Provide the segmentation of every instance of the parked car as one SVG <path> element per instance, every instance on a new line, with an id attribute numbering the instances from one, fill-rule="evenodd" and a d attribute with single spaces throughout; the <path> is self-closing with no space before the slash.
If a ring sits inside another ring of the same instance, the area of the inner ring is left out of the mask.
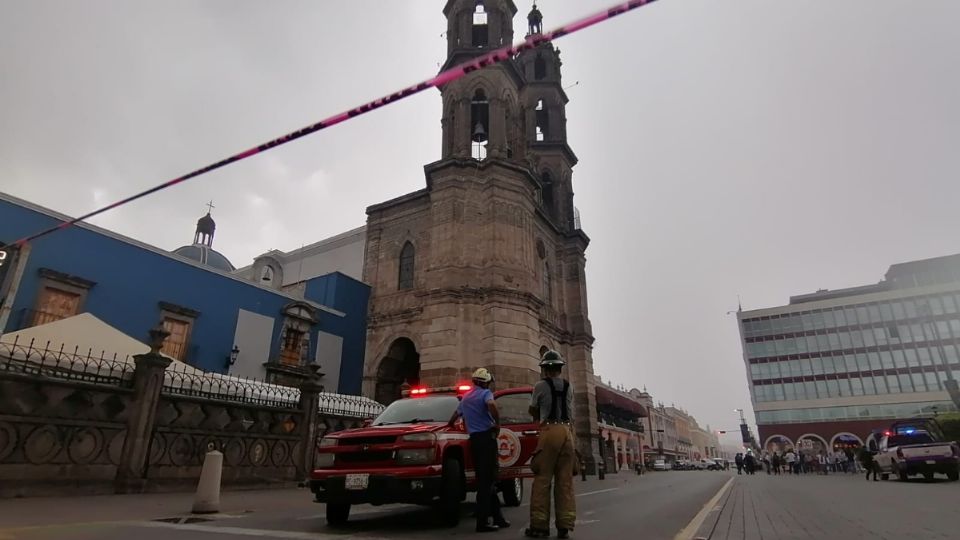
<path id="1" fill-rule="evenodd" d="M 661 459 L 656 459 L 653 464 L 653 470 L 658 471 L 663 471 L 670 470 L 670 465 L 665 460 Z"/>
<path id="2" fill-rule="evenodd" d="M 364 504 L 378 505 L 396 503 L 435 505 L 448 525 L 456 525 L 460 516 L 460 506 L 468 491 L 476 491 L 476 477 L 469 442 L 462 420 L 452 427 L 446 424 L 456 409 L 462 394 L 471 389 L 469 385 L 441 389 L 415 388 L 405 393 L 409 397 L 393 402 L 370 425 L 324 436 L 320 442 L 315 467 L 311 474 L 310 487 L 316 502 L 326 504 L 327 521 L 332 525 L 340 525 L 348 521 L 351 505 Z M 533 477 L 530 462 L 538 441 L 539 427 L 527 411 L 533 388 L 514 388 L 495 393 L 502 427 L 499 437 L 499 489 L 507 506 L 519 506 L 523 496 L 523 478 Z"/>
<path id="3" fill-rule="evenodd" d="M 703 462 L 707 470 L 715 471 L 723 469 L 722 465 L 718 462 L 711 459 L 705 459 L 701 461 Z"/>
<path id="4" fill-rule="evenodd" d="M 960 448 L 956 442 L 945 441 L 938 423 L 930 418 L 894 422 L 880 440 L 874 462 L 883 479 L 888 479 L 890 475 L 897 475 L 901 481 L 906 481 L 911 476 L 921 474 L 930 481 L 936 473 L 944 474 L 952 481 L 960 480 Z"/>

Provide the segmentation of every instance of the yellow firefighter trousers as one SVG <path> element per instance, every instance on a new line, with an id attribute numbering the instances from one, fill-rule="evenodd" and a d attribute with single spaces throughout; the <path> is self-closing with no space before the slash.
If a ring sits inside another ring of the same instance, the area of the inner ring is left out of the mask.
<path id="1" fill-rule="evenodd" d="M 550 493 L 553 486 L 557 528 L 573 530 L 576 518 L 576 513 L 573 483 L 573 475 L 575 456 L 573 437 L 569 426 L 557 424 L 546 424 L 541 427 L 541 432 L 536 453 L 531 464 L 535 474 L 531 499 L 531 527 L 535 529 L 548 530 L 550 519 Z"/>

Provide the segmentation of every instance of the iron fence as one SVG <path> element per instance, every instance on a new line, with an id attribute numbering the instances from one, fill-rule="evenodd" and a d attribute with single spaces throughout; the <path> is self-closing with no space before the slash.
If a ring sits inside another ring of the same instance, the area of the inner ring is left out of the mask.
<path id="1" fill-rule="evenodd" d="M 12 341 L 0 342 L 0 373 L 16 373 L 129 388 L 133 385 L 135 365 L 134 358 L 90 349 L 82 350 L 78 347 L 56 346 L 50 341 L 39 343 L 35 340 L 23 341 L 17 336 Z M 262 380 L 248 379 L 202 371 L 181 362 L 175 361 L 165 370 L 163 392 L 171 394 L 282 408 L 294 408 L 299 405 L 301 393 L 298 388 L 268 383 Z M 379 403 L 365 397 L 321 392 L 319 396 L 319 413 L 333 416 L 364 419 L 376 417 L 385 407 Z"/>
<path id="2" fill-rule="evenodd" d="M 170 394 L 283 408 L 294 408 L 299 404 L 300 390 L 296 388 L 269 384 L 265 382 L 251 379 L 245 379 L 200 371 L 180 362 L 174 362 L 165 370 L 163 392 Z"/>
<path id="3" fill-rule="evenodd" d="M 363 419 L 374 418 L 380 414 L 385 408 L 385 406 L 373 400 L 364 397 L 339 394 L 319 393 L 319 409 L 321 414 Z"/>
<path id="4" fill-rule="evenodd" d="M 298 406 L 302 394 L 299 388 L 279 385 L 260 380 L 242 378 L 221 374 L 201 372 L 184 364 L 174 363 L 166 370 L 163 389 L 164 393 L 282 408 L 292 408 Z M 385 408 L 380 403 L 360 396 L 323 393 L 319 393 L 319 412 L 322 414 L 352 418 L 374 418 Z"/>
<path id="5" fill-rule="evenodd" d="M 59 379 L 128 387 L 132 385 L 134 365 L 129 357 L 108 353 L 102 350 L 97 352 L 92 349 L 84 351 L 77 347 L 70 349 L 62 344 L 58 347 L 47 341 L 41 344 L 32 339 L 28 342 L 19 340 L 18 335 L 10 342 L 0 342 L 0 372 L 17 373 L 49 377 Z"/>

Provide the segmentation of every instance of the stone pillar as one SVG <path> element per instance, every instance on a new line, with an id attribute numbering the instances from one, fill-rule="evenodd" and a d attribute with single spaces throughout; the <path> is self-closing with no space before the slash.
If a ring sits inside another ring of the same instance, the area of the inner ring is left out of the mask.
<path id="1" fill-rule="evenodd" d="M 301 394 L 299 404 L 302 415 L 300 450 L 302 454 L 294 462 L 299 464 L 297 473 L 300 480 L 307 480 L 312 472 L 317 443 L 317 427 L 319 419 L 319 395 L 323 389 L 318 371 L 320 366 L 312 363 L 309 368 L 312 372 L 310 376 L 300 387 Z"/>
<path id="2" fill-rule="evenodd" d="M 146 483 L 146 468 L 157 407 L 164 380 L 165 369 L 170 365 L 171 360 L 159 354 L 163 342 L 169 333 L 160 327 L 150 330 L 150 352 L 134 356 L 135 367 L 134 376 L 134 398 L 131 412 L 128 418 L 124 442 L 115 480 L 115 489 L 117 493 L 131 493 L 142 492 Z"/>

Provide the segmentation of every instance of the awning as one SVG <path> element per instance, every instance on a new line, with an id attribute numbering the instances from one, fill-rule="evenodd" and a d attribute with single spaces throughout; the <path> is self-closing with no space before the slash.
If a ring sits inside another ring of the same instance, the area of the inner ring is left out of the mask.
<path id="1" fill-rule="evenodd" d="M 596 386 L 596 397 L 598 406 L 611 406 L 631 414 L 635 414 L 638 417 L 646 417 L 647 415 L 644 407 L 639 403 L 618 393 L 603 386 Z"/>

